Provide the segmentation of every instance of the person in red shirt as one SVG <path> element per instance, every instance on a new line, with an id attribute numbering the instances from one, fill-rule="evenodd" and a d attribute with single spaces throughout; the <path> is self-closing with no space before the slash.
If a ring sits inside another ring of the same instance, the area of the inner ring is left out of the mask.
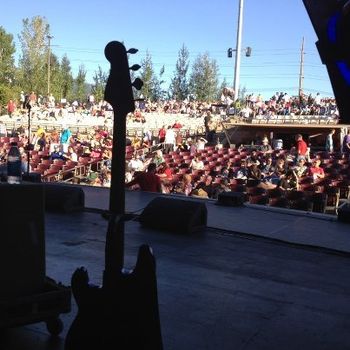
<path id="1" fill-rule="evenodd" d="M 163 143 L 165 139 L 166 129 L 164 124 L 162 127 L 162 128 L 159 129 L 158 135 L 159 143 Z"/>
<path id="2" fill-rule="evenodd" d="M 306 159 L 307 155 L 308 149 L 307 143 L 303 140 L 303 138 L 301 134 L 297 134 L 295 138 L 296 140 L 296 154 L 297 152 L 296 158 L 296 162 L 300 161 L 298 160 L 301 159 Z"/>
<path id="3" fill-rule="evenodd" d="M 157 170 L 157 175 L 163 180 L 167 181 L 172 180 L 173 176 L 171 168 L 165 163 L 167 162 L 164 162 L 160 164 Z"/>
<path id="4" fill-rule="evenodd" d="M 320 159 L 314 159 L 311 166 L 309 169 L 309 176 L 311 176 L 312 177 L 314 181 L 319 179 L 323 179 L 325 176 L 324 170 L 320 165 L 321 162 Z"/>
<path id="5" fill-rule="evenodd" d="M 176 120 L 172 127 L 172 128 L 177 129 L 181 129 L 182 128 L 182 124 L 180 123 Z"/>
<path id="6" fill-rule="evenodd" d="M 138 185 L 139 186 L 141 191 L 156 192 L 161 193 L 162 191 L 162 187 L 160 178 L 156 174 L 156 172 L 157 168 L 155 163 L 150 163 L 147 168 L 147 172 L 141 172 L 136 175 L 134 179 L 126 184 L 126 187 L 130 187 L 134 185 Z"/>
<path id="7" fill-rule="evenodd" d="M 14 112 L 16 108 L 16 105 L 14 101 L 13 100 L 9 100 L 8 104 L 7 105 L 7 111 L 10 118 L 12 117 L 12 115 Z"/>

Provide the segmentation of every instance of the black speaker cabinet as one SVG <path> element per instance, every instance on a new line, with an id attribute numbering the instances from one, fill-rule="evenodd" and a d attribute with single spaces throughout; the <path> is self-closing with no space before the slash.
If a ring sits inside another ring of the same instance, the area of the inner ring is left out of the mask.
<path id="1" fill-rule="evenodd" d="M 1 282 L 0 297 L 11 297 L 29 295 L 40 291 L 43 289 L 45 277 L 45 237 L 44 214 L 44 203 L 43 184 L 22 184 L 16 185 L 0 184 L 0 220 L 1 224 L 0 235 L 1 239 L 0 250 L 0 276 Z"/>
<path id="2" fill-rule="evenodd" d="M 22 175 L 22 181 L 38 183 L 41 183 L 41 174 L 39 173 L 34 172 L 30 172 L 29 174 L 26 173 Z"/>
<path id="3" fill-rule="evenodd" d="M 346 204 L 339 207 L 338 212 L 338 221 L 349 223 L 350 223 L 350 204 Z"/>
<path id="4" fill-rule="evenodd" d="M 179 199 L 162 197 L 157 197 L 148 204 L 140 216 L 140 221 L 142 226 L 161 230 L 165 230 L 179 233 L 188 234 L 205 229 L 207 222 L 207 209 L 205 203 Z"/>
<path id="5" fill-rule="evenodd" d="M 245 193 L 241 192 L 223 192 L 218 195 L 218 200 L 217 204 L 225 206 L 235 206 L 233 207 L 241 206 L 244 204 L 245 200 Z"/>
<path id="6" fill-rule="evenodd" d="M 82 210 L 85 204 L 85 196 L 84 192 L 80 186 L 69 185 L 53 183 L 45 183 L 44 187 L 45 199 L 45 209 L 48 211 L 66 213 Z"/>

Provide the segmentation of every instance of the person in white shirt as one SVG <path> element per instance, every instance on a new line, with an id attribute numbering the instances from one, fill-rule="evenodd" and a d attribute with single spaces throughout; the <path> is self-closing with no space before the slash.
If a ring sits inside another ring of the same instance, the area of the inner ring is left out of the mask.
<path id="1" fill-rule="evenodd" d="M 143 171 L 144 167 L 144 164 L 140 157 L 141 156 L 133 156 L 131 160 L 129 161 L 128 165 L 128 169 L 131 171 Z"/>
<path id="2" fill-rule="evenodd" d="M 204 168 L 204 164 L 202 160 L 197 156 L 198 157 L 193 158 L 190 164 L 190 168 L 194 170 L 203 170 Z"/>
<path id="3" fill-rule="evenodd" d="M 201 137 L 197 140 L 196 145 L 197 143 L 197 151 L 200 151 L 205 149 L 205 146 L 208 141 L 205 138 Z"/>
<path id="4" fill-rule="evenodd" d="M 166 130 L 164 144 L 165 144 L 164 149 L 164 153 L 168 153 L 174 150 L 174 146 L 176 143 L 176 135 L 174 131 L 171 126 L 168 126 L 168 129 Z"/>

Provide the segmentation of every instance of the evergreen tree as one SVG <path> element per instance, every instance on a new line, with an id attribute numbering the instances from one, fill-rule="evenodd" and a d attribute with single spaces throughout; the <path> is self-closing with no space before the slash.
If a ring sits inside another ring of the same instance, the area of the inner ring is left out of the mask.
<path id="1" fill-rule="evenodd" d="M 86 74 L 87 72 L 84 65 L 80 65 L 79 68 L 77 76 L 74 81 L 74 93 L 75 99 L 76 99 L 81 102 L 81 103 L 86 101 L 87 94 L 86 85 Z"/>
<path id="2" fill-rule="evenodd" d="M 193 65 L 190 80 L 190 89 L 196 100 L 210 102 L 215 100 L 217 96 L 218 90 L 218 66 L 216 60 L 211 60 L 208 53 L 198 56 Z"/>
<path id="3" fill-rule="evenodd" d="M 51 52 L 50 55 L 50 91 L 57 100 L 60 100 L 62 97 L 62 89 L 63 79 L 60 73 L 60 69 L 61 69 L 59 60 L 57 56 Z M 48 68 L 47 62 L 45 65 L 45 72 L 46 70 L 47 72 Z M 47 85 L 47 80 L 46 83 L 46 91 L 45 89 L 46 93 L 48 88 Z M 45 92 L 45 96 L 47 95 Z"/>
<path id="4" fill-rule="evenodd" d="M 62 57 L 62 58 L 60 66 L 60 75 L 62 80 L 61 89 L 61 97 L 70 99 L 74 98 L 72 95 L 73 79 L 73 75 L 72 77 L 70 62 L 66 54 Z"/>
<path id="5" fill-rule="evenodd" d="M 183 45 L 178 54 L 178 59 L 176 63 L 176 68 L 169 88 L 172 98 L 181 101 L 185 100 L 189 94 L 189 85 L 187 80 L 187 76 L 189 65 L 189 52 L 184 44 Z"/>
<path id="6" fill-rule="evenodd" d="M 15 46 L 13 42 L 13 35 L 6 33 L 4 28 L 0 26 L 0 105 L 7 103 L 9 99 L 17 99 L 16 91 L 12 90 L 15 83 L 15 67 L 14 60 Z"/>
<path id="7" fill-rule="evenodd" d="M 154 71 L 153 66 L 151 55 L 150 55 L 147 50 L 145 58 L 141 61 L 141 75 L 140 77 L 143 82 L 143 86 L 141 90 L 141 93 L 146 100 L 148 100 L 155 101 L 156 99 L 155 86 L 156 88 L 156 79 Z"/>
<path id="8" fill-rule="evenodd" d="M 102 100 L 104 100 L 104 93 L 108 77 L 106 73 L 101 70 L 103 69 L 99 66 L 98 65 L 98 69 L 95 73 L 94 78 L 93 76 L 94 83 L 92 87 L 92 92 L 95 97 L 95 101 L 98 102 Z"/>
<path id="9" fill-rule="evenodd" d="M 38 94 L 45 94 L 47 90 L 47 72 L 48 50 L 49 25 L 45 18 L 37 15 L 30 20 L 27 18 L 23 20 L 23 29 L 19 37 L 22 49 L 22 54 L 20 57 L 19 64 L 21 81 L 21 85 L 26 92 L 34 91 Z"/>
<path id="10" fill-rule="evenodd" d="M 154 79 L 154 85 L 153 98 L 155 101 L 164 100 L 165 98 L 166 92 L 162 87 L 162 86 L 165 82 L 162 78 L 164 74 L 165 70 L 164 64 L 161 69 L 159 74 L 159 78 L 155 76 Z"/>

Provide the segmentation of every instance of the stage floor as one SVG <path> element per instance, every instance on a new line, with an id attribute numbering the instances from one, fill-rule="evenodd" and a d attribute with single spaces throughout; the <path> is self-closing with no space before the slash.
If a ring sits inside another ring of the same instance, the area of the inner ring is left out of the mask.
<path id="1" fill-rule="evenodd" d="M 137 220 L 126 223 L 126 267 L 132 267 L 139 247 L 143 242 L 151 245 L 157 260 L 159 302 L 164 348 L 171 350 L 214 349 L 226 350 L 237 349 L 350 349 L 350 244 L 349 225 L 337 222 L 333 216 L 316 217 L 278 213 L 249 207 L 222 207 L 208 200 L 208 226 L 205 231 L 188 236 L 142 228 Z M 100 284 L 103 270 L 106 223 L 99 213 L 84 212 L 69 214 L 46 213 L 46 249 L 47 275 L 68 286 L 72 272 L 78 267 L 84 266 L 88 269 L 91 283 Z M 0 348 L 6 350 L 62 350 L 65 335 L 76 312 L 76 307 L 73 299 L 71 314 L 60 315 L 66 327 L 60 337 L 55 339 L 50 337 L 43 323 L 2 331 L 0 339 Z M 108 207 L 108 189 L 83 187 L 86 194 L 86 207 L 103 209 Z M 126 192 L 126 211 L 140 212 L 155 195 L 150 193 Z"/>

